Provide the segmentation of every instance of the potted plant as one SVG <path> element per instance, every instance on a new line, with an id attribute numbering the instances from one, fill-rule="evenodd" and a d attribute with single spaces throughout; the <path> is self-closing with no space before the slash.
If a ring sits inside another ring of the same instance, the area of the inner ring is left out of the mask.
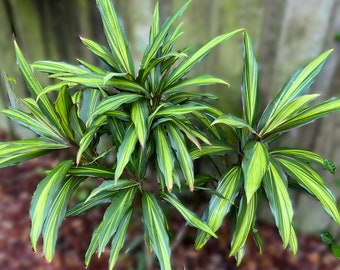
<path id="1" fill-rule="evenodd" d="M 296 253 L 298 248 L 293 222 L 293 207 L 288 191 L 291 187 L 312 194 L 335 221 L 340 224 L 340 216 L 333 196 L 313 166 L 320 165 L 333 174 L 335 169 L 332 162 L 311 151 L 286 147 L 276 148 L 274 142 L 287 131 L 304 125 L 340 109 L 340 99 L 334 98 L 315 103 L 318 94 L 308 94 L 308 89 L 331 52 L 326 51 L 292 76 L 265 109 L 260 108 L 257 84 L 258 70 L 250 39 L 246 31 L 241 29 L 215 37 L 193 53 L 188 48 L 175 49 L 175 42 L 182 34 L 180 25 L 174 24 L 191 2 L 189 0 L 162 24 L 159 18 L 159 7 L 156 3 L 152 19 L 148 45 L 136 71 L 127 39 L 111 0 L 96 0 L 109 47 L 82 37 L 83 44 L 102 61 L 98 67 L 79 59 L 79 65 L 50 61 L 38 61 L 29 65 L 15 41 L 17 63 L 29 89 L 30 97 L 22 99 L 22 108 L 3 109 L 4 114 L 35 133 L 35 138 L 0 143 L 0 167 L 11 166 L 54 151 L 65 152 L 64 158 L 40 182 L 33 196 L 30 209 L 32 247 L 36 251 L 39 238 L 42 234 L 44 255 L 50 262 L 54 255 L 59 228 L 64 218 L 82 214 L 98 206 L 107 205 L 102 220 L 94 231 L 85 256 L 85 265 L 89 265 L 91 257 L 96 251 L 99 257 L 110 242 L 109 270 L 113 268 L 124 243 L 134 212 L 140 211 L 146 245 L 156 256 L 162 269 L 171 269 L 171 252 L 167 223 L 168 219 L 162 208 L 165 203 L 177 210 L 189 225 L 198 229 L 195 247 L 200 250 L 211 236 L 217 237 L 216 232 L 228 215 L 233 227 L 229 256 L 235 256 L 239 265 L 244 254 L 245 242 L 249 234 L 253 234 L 261 250 L 262 245 L 256 229 L 257 204 L 260 197 L 267 198 L 284 246 Z M 244 59 L 242 86 L 242 101 L 243 115 L 240 117 L 224 113 L 213 105 L 215 95 L 190 91 L 190 87 L 217 84 L 228 85 L 224 80 L 210 75 L 188 76 L 189 72 L 217 45 L 236 35 L 243 35 Z M 181 199 L 182 194 L 190 195 L 198 190 L 203 190 L 212 195 L 202 217 L 191 210 Z M 71 204 L 77 191 L 86 180 L 92 183 L 92 189 L 85 199 Z M 194 165 L 203 160 L 213 165 L 217 172 L 196 173 Z M 42 86 L 33 71 L 46 72 L 53 81 L 49 86 Z"/>

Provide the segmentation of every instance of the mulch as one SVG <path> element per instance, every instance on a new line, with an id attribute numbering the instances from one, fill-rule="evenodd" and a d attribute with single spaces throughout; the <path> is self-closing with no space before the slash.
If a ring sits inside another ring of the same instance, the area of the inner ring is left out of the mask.
<path id="1" fill-rule="evenodd" d="M 85 269 L 83 262 L 84 255 L 91 238 L 92 229 L 100 222 L 104 209 L 97 209 L 81 216 L 66 219 L 62 225 L 59 234 L 58 242 L 54 259 L 50 263 L 45 260 L 40 247 L 38 252 L 34 253 L 30 244 L 30 230 L 29 207 L 32 195 L 37 185 L 42 178 L 41 172 L 47 168 L 52 168 L 56 163 L 56 158 L 49 156 L 30 161 L 18 166 L 0 169 L 0 269 L 9 270 L 76 270 Z M 321 242 L 319 237 L 302 233 L 298 234 L 299 248 L 298 254 L 294 256 L 289 250 L 284 250 L 277 229 L 271 224 L 259 223 L 259 231 L 265 246 L 263 254 L 259 254 L 258 249 L 251 238 L 247 243 L 247 249 L 245 257 L 241 265 L 237 268 L 233 258 L 228 258 L 229 229 L 226 224 L 218 231 L 219 239 L 211 239 L 203 249 L 197 252 L 193 247 L 193 242 L 195 230 L 187 229 L 185 238 L 172 250 L 172 262 L 174 270 L 231 270 L 235 269 L 248 270 L 340 270 L 340 260 L 336 259 L 327 246 Z M 145 259 L 143 251 L 137 248 L 133 253 L 121 256 L 115 268 L 119 270 L 146 269 L 138 264 Z M 90 266 L 86 269 L 93 270 L 107 269 L 107 262 L 110 251 L 105 251 L 101 258 L 93 256 Z M 137 230 L 141 228 L 140 224 L 134 225 L 127 240 L 132 241 L 138 234 Z M 182 226 L 183 220 L 175 217 L 170 227 L 179 230 Z M 153 269 L 159 269 L 155 260 Z"/>

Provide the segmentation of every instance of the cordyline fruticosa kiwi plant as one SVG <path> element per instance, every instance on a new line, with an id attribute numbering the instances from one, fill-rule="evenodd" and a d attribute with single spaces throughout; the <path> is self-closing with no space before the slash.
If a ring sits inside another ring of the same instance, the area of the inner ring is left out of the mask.
<path id="1" fill-rule="evenodd" d="M 0 167 L 11 166 L 54 151 L 68 151 L 67 159 L 59 162 L 38 185 L 31 202 L 30 213 L 32 224 L 30 235 L 33 249 L 37 251 L 37 242 L 42 233 L 44 255 L 50 262 L 54 254 L 59 228 L 64 218 L 82 214 L 98 206 L 107 205 L 106 210 L 101 221 L 94 231 L 85 256 L 85 265 L 89 265 L 92 255 L 97 251 L 98 257 L 110 245 L 109 269 L 113 268 L 126 238 L 130 222 L 135 212 L 141 212 L 146 246 L 157 256 L 161 269 L 171 269 L 171 250 L 166 216 L 162 207 L 166 203 L 178 211 L 189 225 L 198 229 L 195 247 L 200 250 L 212 235 L 213 237 L 228 213 L 234 213 L 230 219 L 233 226 L 229 256 L 235 256 L 238 264 L 242 259 L 246 240 L 251 233 L 261 249 L 261 241 L 256 229 L 256 210 L 260 197 L 266 197 L 284 245 L 296 253 L 298 248 L 293 222 L 293 209 L 288 187 L 306 191 L 319 200 L 326 212 L 340 225 L 340 218 L 335 199 L 316 170 L 318 165 L 333 173 L 335 169 L 333 163 L 315 153 L 300 149 L 272 147 L 273 143 L 285 132 L 311 122 L 330 113 L 340 109 L 340 99 L 334 98 L 317 103 L 318 94 L 308 94 L 308 89 L 331 52 L 327 51 L 294 74 L 263 111 L 259 107 L 259 93 L 257 87 L 258 69 L 249 36 L 245 30 L 241 29 L 216 37 L 194 52 L 187 49 L 174 50 L 174 43 L 182 35 L 181 24 L 173 26 L 189 4 L 189 0 L 161 25 L 159 17 L 159 7 L 156 3 L 152 19 L 148 44 L 136 71 L 127 39 L 111 0 L 96 0 L 109 47 L 81 37 L 86 47 L 101 60 L 101 65 L 95 66 L 80 59 L 78 65 L 49 61 L 38 61 L 29 65 L 15 42 L 18 66 L 26 82 L 31 96 L 22 100 L 23 109 L 13 107 L 2 111 L 5 115 L 34 132 L 37 138 L 0 143 Z M 244 45 L 244 63 L 242 85 L 242 118 L 224 113 L 211 104 L 216 97 L 212 94 L 191 92 L 190 87 L 217 84 L 228 84 L 223 80 L 210 75 L 188 76 L 189 72 L 217 45 L 236 35 L 243 35 Z M 199 189 L 209 190 L 212 195 L 201 218 L 180 201 L 181 193 L 189 194 Z M 195 174 L 194 162 L 202 159 L 215 165 L 223 173 Z M 85 181 L 93 183 L 93 188 L 85 199 L 74 203 L 76 191 L 81 188 Z M 34 75 L 33 70 L 48 73 L 53 80 L 51 85 L 43 87 Z M 56 93 L 55 101 L 51 95 L 52 91 Z M 104 147 L 98 147 L 99 143 L 104 141 Z"/>

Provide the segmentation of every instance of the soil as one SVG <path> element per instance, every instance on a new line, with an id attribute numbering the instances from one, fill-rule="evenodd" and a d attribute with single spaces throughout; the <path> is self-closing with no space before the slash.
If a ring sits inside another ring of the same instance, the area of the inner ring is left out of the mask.
<path id="1" fill-rule="evenodd" d="M 36 254 L 32 250 L 29 237 L 30 231 L 29 206 L 32 195 L 38 183 L 44 177 L 40 173 L 43 169 L 52 168 L 56 163 L 56 158 L 46 156 L 14 167 L 5 168 L 0 170 L 0 270 L 76 270 L 85 269 L 83 262 L 84 255 L 90 241 L 92 230 L 101 219 L 104 209 L 97 209 L 81 216 L 65 219 L 60 230 L 55 256 L 51 263 L 47 262 L 42 253 L 41 248 Z M 265 248 L 261 256 L 252 238 L 248 240 L 246 255 L 241 265 L 237 269 L 234 259 L 228 258 L 229 228 L 225 225 L 218 231 L 219 239 L 209 241 L 201 251 L 194 251 L 193 244 L 195 230 L 187 229 L 185 236 L 173 249 L 172 254 L 173 269 L 200 270 L 231 270 L 235 269 L 248 270 L 340 270 L 340 263 L 330 251 L 327 245 L 323 244 L 317 236 L 298 233 L 299 247 L 298 255 L 294 256 L 289 250 L 283 250 L 282 243 L 274 225 L 264 223 L 259 225 L 259 231 Z M 147 257 L 141 248 L 135 248 L 133 253 L 121 256 L 114 269 L 122 270 L 135 269 L 145 269 L 145 265 L 139 266 L 138 262 L 145 262 Z M 109 251 L 105 251 L 99 260 L 94 255 L 90 265 L 87 269 L 94 270 L 107 269 Z M 135 239 L 139 239 L 143 247 L 143 239 L 137 235 L 141 224 L 134 224 L 127 240 L 131 242 Z M 183 220 L 175 217 L 172 221 L 171 228 L 175 230 L 183 229 Z M 151 269 L 158 269 L 156 261 Z"/>

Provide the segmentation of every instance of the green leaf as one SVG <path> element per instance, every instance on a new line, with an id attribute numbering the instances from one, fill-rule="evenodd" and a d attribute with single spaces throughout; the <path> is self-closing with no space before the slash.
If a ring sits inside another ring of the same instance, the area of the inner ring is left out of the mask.
<path id="1" fill-rule="evenodd" d="M 101 92 L 97 89 L 85 89 L 83 92 L 82 98 L 81 103 L 82 101 L 82 107 L 81 105 L 79 113 L 80 115 L 80 119 L 89 127 L 92 123 L 93 119 L 92 115 L 100 101 Z"/>
<path id="2" fill-rule="evenodd" d="M 121 221 L 124 217 L 128 210 L 131 206 L 136 190 L 136 188 L 132 188 L 126 189 L 116 193 L 112 198 L 111 203 L 105 212 L 102 222 L 103 224 L 98 234 L 99 241 L 98 250 L 98 257 L 102 253 L 105 247 L 112 237 L 116 232 Z"/>
<path id="3" fill-rule="evenodd" d="M 333 112 L 340 110 L 340 99 L 336 98 L 332 98 L 320 103 L 313 106 L 311 106 L 302 111 L 295 116 L 283 123 L 278 127 L 275 130 L 275 132 L 282 132 L 307 124 L 316 120 Z"/>
<path id="4" fill-rule="evenodd" d="M 73 105 L 70 110 L 70 126 L 74 135 L 74 139 L 77 144 L 79 145 L 82 138 L 83 138 L 84 134 L 86 128 L 84 122 L 79 118 L 78 114 L 77 110 L 78 111 L 77 105 Z"/>
<path id="5" fill-rule="evenodd" d="M 116 110 L 117 109 L 124 104 L 134 102 L 141 98 L 142 97 L 138 94 L 128 93 L 121 93 L 110 96 L 109 96 L 105 98 L 98 104 L 91 117 L 104 114 L 110 111 Z"/>
<path id="6" fill-rule="evenodd" d="M 271 160 L 268 170 L 263 180 L 264 185 L 266 194 L 269 201 L 270 207 L 272 212 L 275 219 L 276 225 L 278 227 L 281 237 L 283 241 L 284 248 L 286 248 L 290 241 L 291 233 L 291 229 L 293 218 L 293 210 L 290 197 L 288 193 L 287 186 L 287 180 L 285 175 L 283 171 L 280 166 L 276 164 L 275 160 Z"/>
<path id="7" fill-rule="evenodd" d="M 225 217 L 229 212 L 240 189 L 242 185 L 241 171 L 240 167 L 235 166 L 230 168 L 226 174 L 222 178 L 217 186 L 216 190 L 221 196 L 213 195 L 209 203 L 209 207 L 207 209 L 205 213 L 206 217 L 205 219 L 207 224 L 214 232 L 218 230 L 222 223 Z M 196 249 L 201 249 L 207 241 L 210 236 L 202 231 L 200 231 L 196 237 L 195 246 Z"/>
<path id="8" fill-rule="evenodd" d="M 289 246 L 293 254 L 293 255 L 297 255 L 296 254 L 298 250 L 298 240 L 293 226 L 291 226 L 291 234 L 290 239 Z"/>
<path id="9" fill-rule="evenodd" d="M 142 102 L 135 102 L 132 104 L 131 113 L 131 119 L 134 124 L 138 139 L 142 148 L 143 150 L 146 142 L 149 130 L 148 121 L 149 112 L 147 103 L 144 101 L 140 101 Z"/>
<path id="10" fill-rule="evenodd" d="M 135 149 L 138 138 L 133 124 L 132 123 L 126 132 L 121 145 L 119 146 L 117 154 L 117 162 L 115 172 L 115 178 L 116 183 L 122 174 L 127 164 L 129 163 L 131 156 Z"/>
<path id="11" fill-rule="evenodd" d="M 19 69 L 23 76 L 30 92 L 31 96 L 36 99 L 42 90 L 42 87 L 38 80 L 35 76 L 29 64 L 28 64 L 15 40 L 14 43 L 16 53 L 17 62 Z M 61 129 L 58 118 L 48 97 L 44 95 L 45 96 L 41 96 L 37 103 L 40 109 L 43 113 L 49 120 L 53 126 L 54 126 L 59 130 Z"/>
<path id="12" fill-rule="evenodd" d="M 273 100 L 268 106 L 261 118 L 259 124 L 259 130 L 261 130 L 269 119 L 273 118 L 273 116 L 281 111 L 285 107 L 289 104 L 290 101 L 303 94 L 307 91 L 309 87 L 312 83 L 315 77 L 320 71 L 323 65 L 332 51 L 333 50 L 328 50 L 319 56 L 307 65 L 304 69 L 300 70 L 293 74 L 286 84 L 276 96 Z"/>
<path id="13" fill-rule="evenodd" d="M 89 245 L 85 255 L 85 265 L 87 268 L 89 264 L 92 256 L 96 250 L 98 246 L 99 238 L 98 236 L 100 231 L 101 231 L 103 225 L 102 221 L 96 228 L 93 232 L 90 244 Z"/>
<path id="14" fill-rule="evenodd" d="M 168 142 L 167 136 L 165 130 L 160 126 L 162 125 L 159 125 L 155 128 L 154 137 L 156 145 L 157 163 L 157 165 L 164 178 L 165 183 L 168 190 L 171 191 L 173 186 L 173 177 L 174 163 L 174 159 L 172 151 L 170 144 L 170 142 Z"/>
<path id="15" fill-rule="evenodd" d="M 61 187 L 51 205 L 46 218 L 42 232 L 43 236 L 43 250 L 46 258 L 50 263 L 54 255 L 56 243 L 57 241 L 58 231 L 63 220 L 65 216 L 67 205 L 74 191 L 79 185 L 83 179 L 69 177 L 64 180 Z"/>
<path id="16" fill-rule="evenodd" d="M 231 244 L 231 250 L 229 256 L 237 254 L 244 246 L 247 239 L 255 217 L 258 197 L 257 199 L 256 193 L 254 196 L 253 195 L 247 204 L 247 199 L 243 195 L 241 202 L 238 213 L 237 218 L 236 228 L 233 234 Z"/>
<path id="17" fill-rule="evenodd" d="M 85 200 L 77 203 L 71 206 L 67 211 L 66 216 L 73 216 L 82 214 L 97 206 L 103 205 L 109 202 L 116 192 L 136 186 L 137 186 L 136 182 L 129 180 L 120 180 L 116 185 L 113 180 L 108 180 L 103 182 L 100 186 L 94 189 Z"/>
<path id="18" fill-rule="evenodd" d="M 150 193 L 144 191 L 142 198 L 143 220 L 144 224 L 144 228 L 146 232 L 147 237 L 146 241 L 149 242 L 155 253 L 157 257 L 160 264 L 161 270 L 170 270 L 172 269 L 170 261 L 171 252 L 170 248 L 169 239 L 166 226 L 166 222 L 164 214 L 162 210 L 158 204 L 156 198 Z"/>
<path id="19" fill-rule="evenodd" d="M 36 100 L 39 100 L 41 96 L 45 95 L 53 91 L 60 91 L 60 90 L 63 86 L 67 86 L 69 88 L 73 87 L 77 85 L 77 83 L 68 82 L 64 81 L 63 81 L 53 84 L 49 85 L 43 89 L 39 95 L 37 96 Z"/>
<path id="20" fill-rule="evenodd" d="M 97 4 L 101 17 L 103 24 L 106 37 L 113 54 L 117 57 L 118 63 L 122 71 L 129 73 L 133 76 L 134 74 L 134 65 L 132 56 L 127 39 L 122 26 L 116 13 L 115 9 L 111 0 L 96 0 Z"/>
<path id="21" fill-rule="evenodd" d="M 165 107 L 162 108 L 156 113 L 155 117 L 157 118 L 170 116 L 179 115 L 183 115 L 191 113 L 194 111 L 206 110 L 208 108 L 207 107 L 203 105 L 199 106 L 194 104 L 188 103 L 190 104 L 178 105 L 172 105 Z"/>
<path id="22" fill-rule="evenodd" d="M 217 238 L 217 236 L 207 224 L 197 217 L 197 215 L 187 208 L 173 195 L 171 195 L 167 193 L 162 193 L 162 197 L 169 203 L 178 210 L 183 217 L 190 226 L 195 227 L 203 231 L 216 238 Z"/>
<path id="23" fill-rule="evenodd" d="M 159 50 L 163 44 L 166 36 L 169 32 L 169 30 L 175 21 L 177 19 L 181 16 L 189 4 L 190 4 L 191 0 L 186 1 L 184 5 L 164 22 L 164 24 L 159 28 L 159 17 L 158 4 L 156 5 L 151 29 L 150 38 L 150 42 L 143 55 L 141 63 L 141 69 L 145 69 L 149 65 L 150 61 L 154 58 Z"/>
<path id="24" fill-rule="evenodd" d="M 180 92 L 173 94 L 170 95 L 167 100 L 175 104 L 178 104 L 183 102 L 187 100 L 194 99 L 203 99 L 205 98 L 213 100 L 217 100 L 218 98 L 217 96 L 209 93 L 201 93 L 188 92 L 180 91 Z"/>
<path id="25" fill-rule="evenodd" d="M 337 243 L 333 243 L 332 242 L 331 247 L 332 252 L 337 259 L 340 259 L 340 245 L 336 244 Z"/>
<path id="26" fill-rule="evenodd" d="M 215 84 L 223 84 L 229 86 L 229 84 L 225 81 L 221 79 L 214 76 L 208 75 L 201 75 L 191 78 L 186 78 L 181 80 L 177 83 L 174 84 L 170 86 L 164 90 L 164 94 L 173 94 L 183 90 L 183 88 L 188 87 L 203 86 Z"/>
<path id="27" fill-rule="evenodd" d="M 248 141 L 244 148 L 244 156 L 242 162 L 242 169 L 244 176 L 244 187 L 248 203 L 254 194 L 261 185 L 262 179 L 267 170 L 269 157 L 267 147 L 266 145 L 260 142 L 256 141 Z"/>
<path id="28" fill-rule="evenodd" d="M 47 139 L 38 138 L 40 139 L 29 139 L 7 142 L 0 142 L 0 168 L 3 168 L 9 166 L 15 165 L 26 161 L 46 154 L 54 150 L 63 149 L 68 147 L 67 145 L 56 143 Z"/>
<path id="29" fill-rule="evenodd" d="M 88 72 L 90 73 L 83 74 L 76 76 L 57 76 L 58 79 L 68 82 L 80 84 L 88 87 L 99 88 L 103 88 L 110 87 L 131 92 L 139 92 L 143 93 L 148 96 L 149 92 L 142 86 L 134 81 L 124 78 L 120 76 L 112 78 L 108 80 L 107 79 L 104 74 L 97 74 Z"/>
<path id="30" fill-rule="evenodd" d="M 223 155 L 228 153 L 235 152 L 235 149 L 230 145 L 226 143 L 218 142 L 213 142 L 213 144 L 211 145 L 203 145 L 200 150 L 195 147 L 195 148 L 191 150 L 190 148 L 190 155 L 192 158 L 193 159 L 197 159 L 203 156 L 210 155 Z"/>
<path id="31" fill-rule="evenodd" d="M 218 36 L 210 41 L 185 60 L 176 68 L 173 71 L 168 77 L 166 80 L 165 85 L 166 88 L 175 83 L 180 79 L 186 75 L 193 67 L 195 65 L 206 55 L 217 45 L 223 41 L 225 41 L 229 39 L 236 34 L 243 31 L 243 29 L 239 29 L 232 32 Z"/>
<path id="32" fill-rule="evenodd" d="M 99 117 L 94 121 L 93 122 L 84 135 L 79 144 L 79 148 L 77 153 L 76 160 L 77 165 L 78 165 L 81 159 L 83 154 L 86 150 L 92 141 L 95 134 L 105 123 L 106 121 L 106 116 L 104 115 L 102 115 Z"/>
<path id="33" fill-rule="evenodd" d="M 64 133 L 66 134 L 69 140 L 73 141 L 74 137 L 73 132 L 70 125 L 70 114 L 71 108 L 73 104 L 71 97 L 68 92 L 68 89 L 66 85 L 63 85 L 58 95 L 58 97 L 55 105 L 55 109 L 59 116 L 61 121 L 61 125 L 63 128 Z"/>
<path id="34" fill-rule="evenodd" d="M 284 122 L 289 121 L 298 113 L 305 107 L 305 105 L 309 103 L 320 95 L 318 94 L 312 94 L 310 95 L 305 95 L 298 97 L 292 101 L 279 111 L 274 114 L 273 114 L 272 118 L 269 119 L 260 133 L 260 136 L 264 137 L 268 134 L 275 132 L 277 129 L 281 129 L 281 126 Z"/>
<path id="35" fill-rule="evenodd" d="M 91 258 L 96 249 L 98 248 L 98 258 L 101 255 L 106 245 L 117 231 L 123 220 L 130 211 L 130 207 L 135 194 L 136 188 L 130 188 L 114 194 L 112 198 L 112 202 L 106 210 L 102 221 L 93 232 L 91 241 L 89 246 L 85 255 L 85 265 L 88 266 Z M 111 241 L 116 241 L 119 239 L 113 240 Z"/>
<path id="36" fill-rule="evenodd" d="M 322 242 L 329 245 L 333 243 L 334 242 L 334 238 L 331 233 L 327 232 L 324 232 L 320 234 L 320 235 Z"/>
<path id="37" fill-rule="evenodd" d="M 94 177 L 101 178 L 112 178 L 114 177 L 114 173 L 113 170 L 108 168 L 94 165 L 87 165 L 85 166 L 72 166 L 69 170 L 69 174 L 76 176 Z"/>
<path id="38" fill-rule="evenodd" d="M 108 180 L 104 182 L 98 187 L 91 192 L 87 198 L 84 203 L 88 202 L 94 198 L 100 195 L 108 193 L 111 193 L 127 189 L 130 189 L 138 185 L 135 181 L 123 179 L 121 179 L 116 183 L 112 180 Z"/>
<path id="39" fill-rule="evenodd" d="M 32 64 L 32 66 L 35 70 L 48 73 L 64 73 L 79 74 L 83 74 L 88 73 L 88 70 L 87 70 L 82 67 L 62 62 L 58 62 L 54 61 L 45 60 L 43 61 L 37 61 Z"/>
<path id="40" fill-rule="evenodd" d="M 43 122 L 40 121 L 36 119 L 31 115 L 29 114 L 16 109 L 3 109 L 2 113 L 17 123 L 31 130 L 38 135 L 46 137 L 64 144 L 64 140 L 60 137 L 60 135 Z"/>
<path id="41" fill-rule="evenodd" d="M 108 48 L 94 41 L 81 37 L 80 36 L 81 41 L 87 46 L 90 51 L 96 55 L 105 63 L 111 67 L 116 71 L 119 71 L 120 69 L 119 65 L 117 62 L 117 61 L 112 55 Z"/>
<path id="42" fill-rule="evenodd" d="M 242 99 L 244 114 L 247 124 L 248 122 L 250 127 L 254 126 L 254 124 L 258 116 L 258 92 L 257 87 L 258 87 L 257 83 L 258 77 L 258 67 L 253 51 L 251 41 L 247 32 L 244 30 L 244 63 L 242 81 Z"/>
<path id="43" fill-rule="evenodd" d="M 190 155 L 187 147 L 182 137 L 182 135 L 178 129 L 172 125 L 171 124 L 167 124 L 166 126 L 170 139 L 172 147 L 174 150 L 176 154 L 177 159 L 187 182 L 187 184 L 190 190 L 193 191 L 194 187 L 194 174 L 193 161 Z"/>
<path id="44" fill-rule="evenodd" d="M 219 117 L 215 120 L 213 121 L 212 125 L 219 124 L 217 123 L 222 123 L 231 127 L 238 128 L 246 128 L 251 132 L 255 134 L 256 134 L 256 132 L 247 122 L 240 118 L 234 116 L 230 114 L 226 115 L 224 115 Z"/>
<path id="45" fill-rule="evenodd" d="M 327 188 L 323 182 L 316 178 L 317 173 L 313 170 L 309 167 L 309 171 L 306 171 L 307 166 L 301 167 L 301 164 L 297 164 L 296 160 L 290 160 L 282 158 L 276 158 L 284 167 L 286 172 L 311 194 L 315 196 L 320 202 L 327 213 L 340 225 L 340 216 L 339 212 L 337 208 L 336 202 L 334 197 L 330 190 Z M 312 171 L 314 171 L 314 174 L 309 173 Z"/>
<path id="46" fill-rule="evenodd" d="M 110 252 L 109 265 L 108 270 L 112 270 L 118 258 L 119 253 L 122 248 L 124 244 L 127 233 L 128 226 L 130 222 L 132 214 L 132 209 L 128 210 L 126 214 L 122 219 L 112 240 L 111 245 Z"/>
<path id="47" fill-rule="evenodd" d="M 322 166 L 331 173 L 334 174 L 336 169 L 334 163 L 331 161 L 326 159 L 320 155 L 314 152 L 306 150 L 293 148 L 278 148 L 270 151 L 270 154 L 276 156 L 283 156 L 300 159 L 300 160 L 308 162 L 312 162 L 320 164 Z"/>
<path id="48" fill-rule="evenodd" d="M 68 171 L 72 164 L 71 160 L 61 162 L 53 168 L 50 172 L 38 185 L 36 190 L 33 195 L 30 208 L 30 216 L 32 223 L 31 231 L 30 236 L 33 250 L 36 251 L 37 249 L 37 244 L 39 237 L 47 216 L 49 210 L 54 200 L 57 193 L 60 192 L 61 185 Z"/>

